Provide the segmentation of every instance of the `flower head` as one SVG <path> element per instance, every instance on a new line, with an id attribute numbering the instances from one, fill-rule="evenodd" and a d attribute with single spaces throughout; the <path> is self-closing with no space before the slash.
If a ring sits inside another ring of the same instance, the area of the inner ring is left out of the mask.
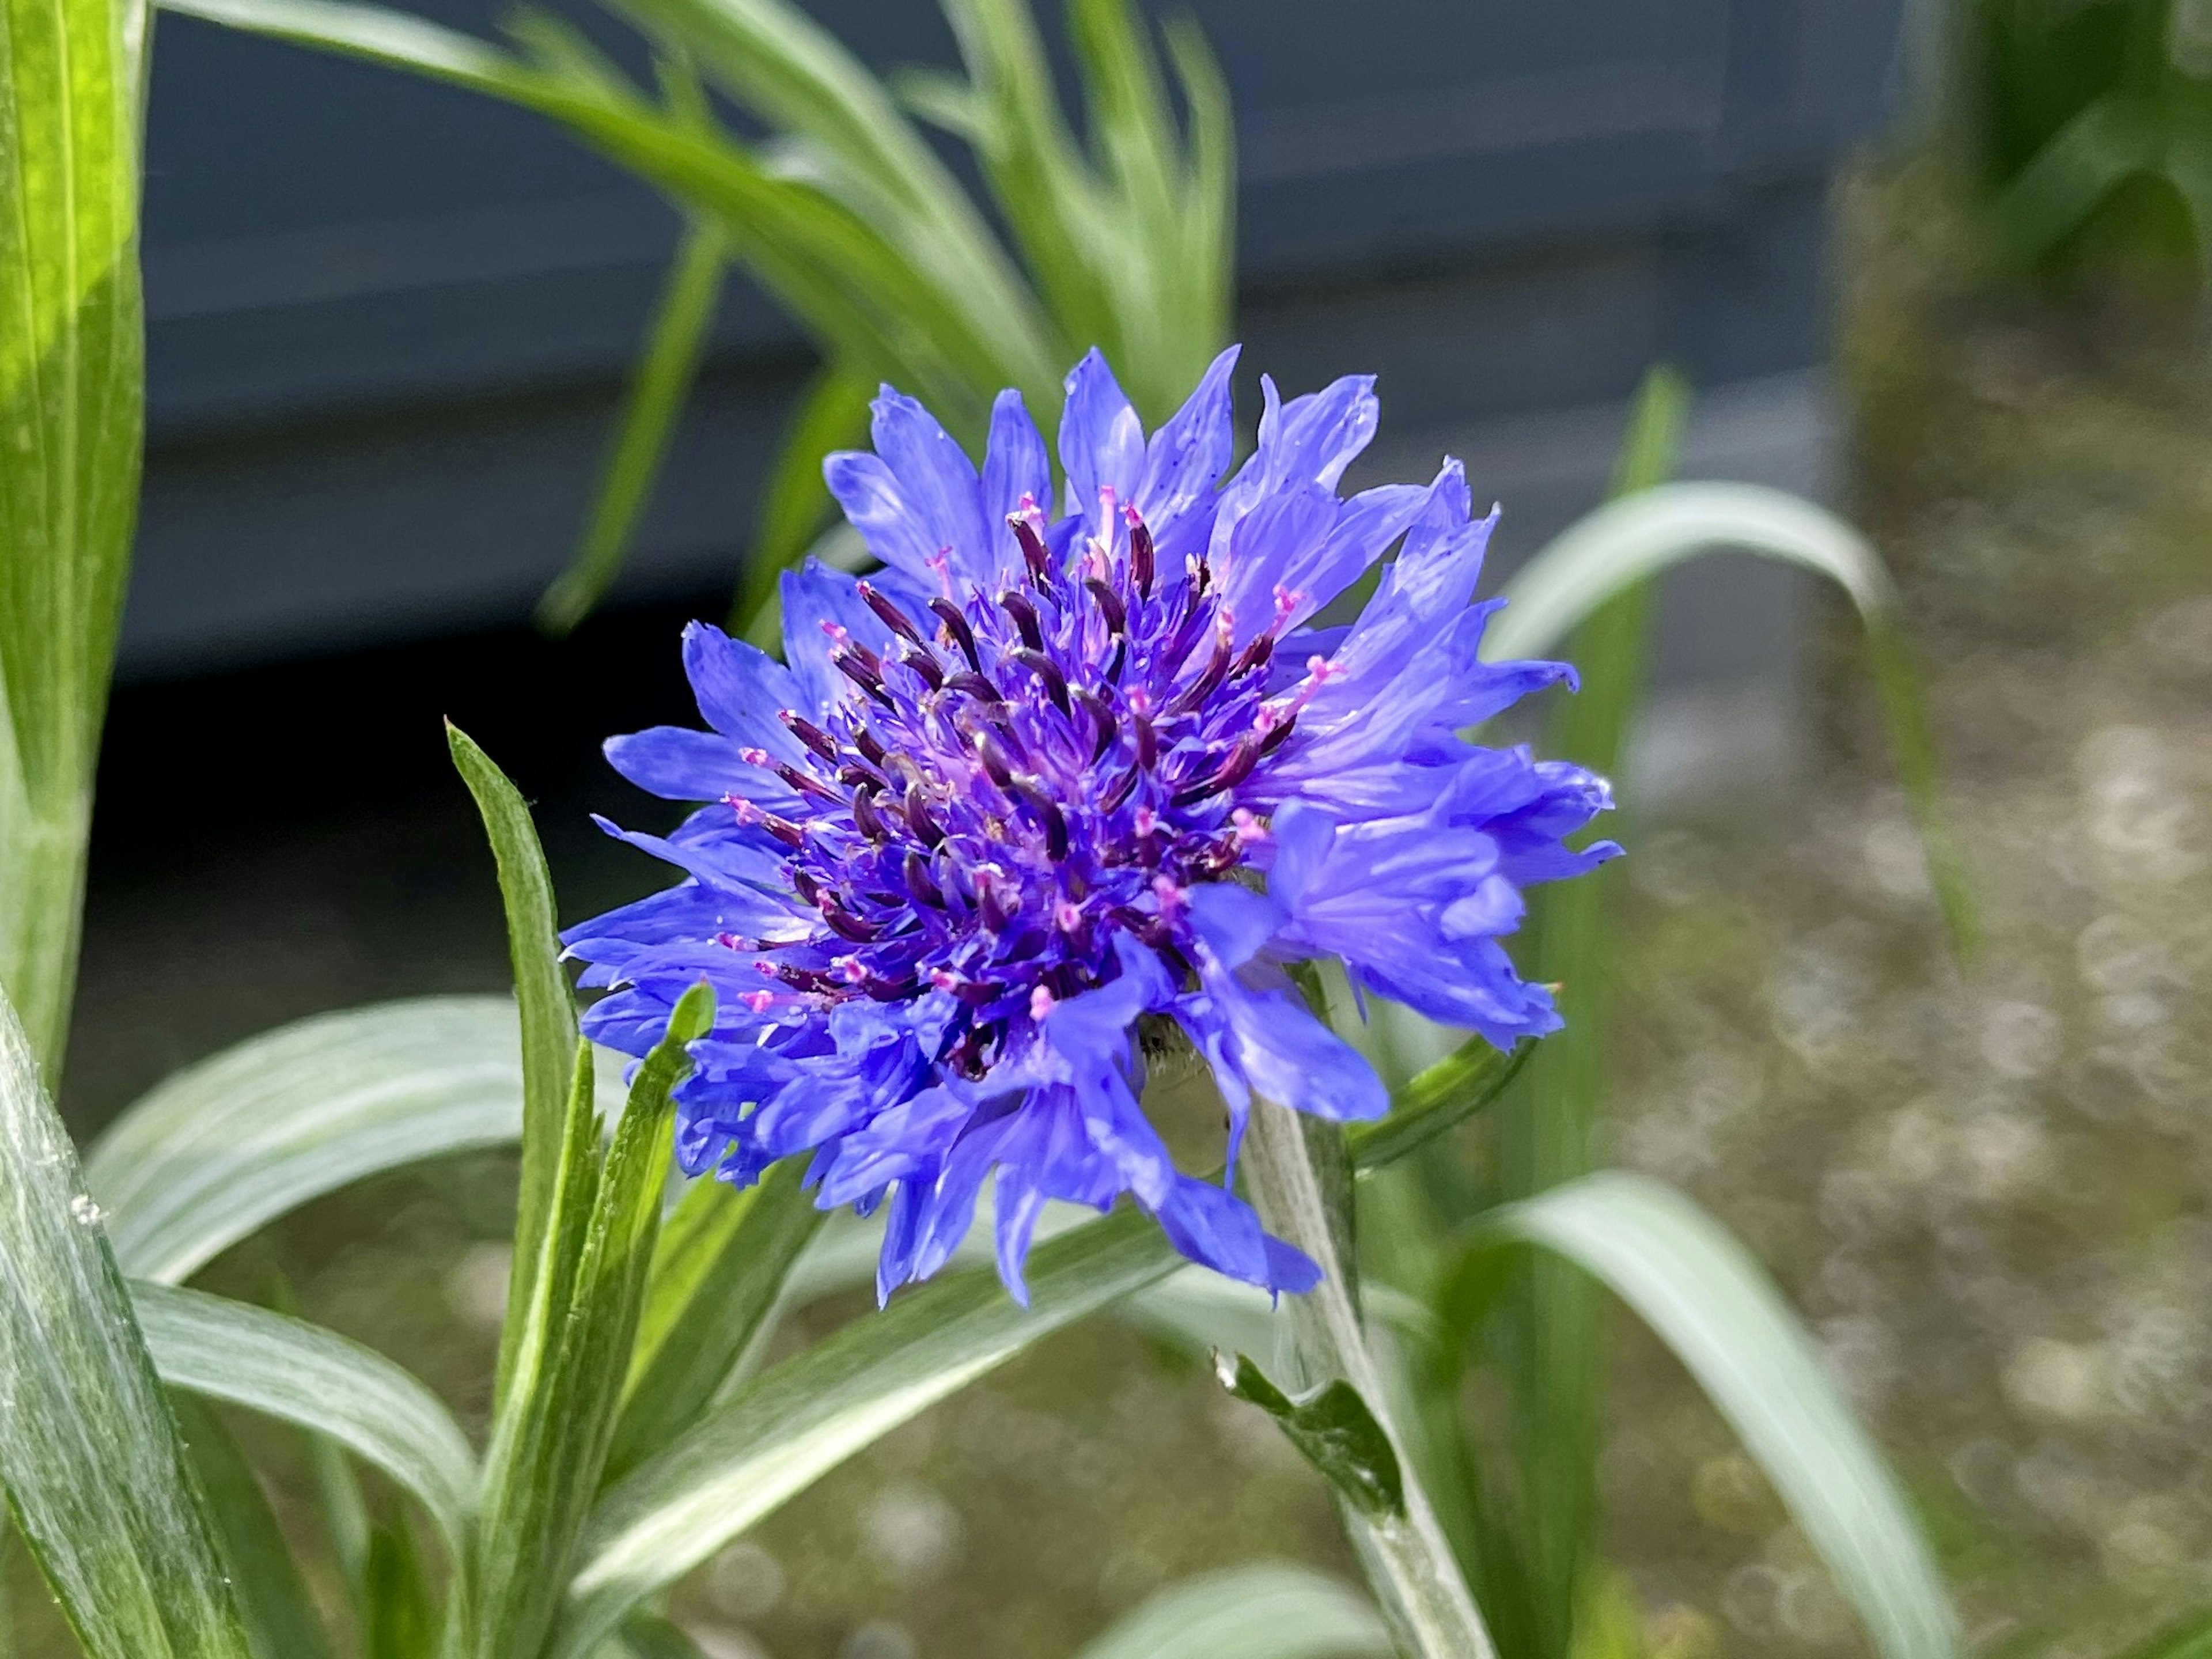
<path id="1" fill-rule="evenodd" d="M 860 581 L 817 564 L 784 577 L 785 663 L 702 624 L 685 634 L 685 665 L 709 732 L 663 726 L 609 743 L 614 766 L 656 795 L 707 804 L 666 838 L 606 828 L 686 872 L 680 884 L 568 932 L 587 984 L 613 988 L 586 1018 L 597 1040 L 639 1054 L 660 1036 L 677 996 L 702 976 L 717 987 L 720 1012 L 678 1097 L 681 1164 L 748 1183 L 774 1160 L 807 1152 L 821 1204 L 889 1206 L 878 1291 L 933 1273 L 969 1231 L 982 1182 L 994 1175 L 1000 1271 L 1017 1296 L 1031 1231 L 1047 1198 L 1106 1207 L 1127 1191 L 1191 1258 L 1271 1289 L 1309 1289 L 1315 1265 L 1264 1231 L 1229 1185 L 1181 1173 L 1143 1109 L 1139 1021 L 1174 1022 L 1210 1064 L 1231 1115 L 1231 1162 L 1253 1093 L 1337 1120 L 1379 1116 L 1388 1096 L 1367 1062 L 1310 1012 L 1283 970 L 1299 958 L 1338 955 L 1356 983 L 1504 1046 L 1559 1024 L 1547 991 L 1521 980 L 1498 940 L 1519 925 L 1522 886 L 1584 871 L 1618 848 L 1561 842 L 1610 802 L 1605 782 L 1575 767 L 1471 744 L 1457 734 L 1571 671 L 1552 663 L 1484 664 L 1476 653 L 1489 605 L 1469 604 L 1494 516 L 1474 520 L 1462 470 L 1340 498 L 1337 482 L 1376 427 L 1370 380 L 1352 377 L 1284 404 L 1267 380 L 1256 450 L 1231 476 L 1231 350 L 1170 422 L 1149 437 L 1097 352 L 1070 374 L 1059 446 L 1065 489 L 1056 514 L 1048 453 L 1018 393 L 998 398 L 981 472 L 919 404 L 886 388 L 874 406 L 874 453 L 832 456 L 828 483 L 883 569 Z M 1398 546 L 1357 621 L 1317 627 L 1316 613 Z"/>

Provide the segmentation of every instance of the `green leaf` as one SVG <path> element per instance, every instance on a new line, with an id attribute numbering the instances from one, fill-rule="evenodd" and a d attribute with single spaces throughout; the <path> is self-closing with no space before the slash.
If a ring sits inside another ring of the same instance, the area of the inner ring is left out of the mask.
<path id="1" fill-rule="evenodd" d="M 139 0 L 8 0 L 0 8 L 0 985 L 17 1007 L 51 1088 L 58 1078 L 76 975 L 92 784 L 136 522 L 143 421 L 143 330 L 137 246 L 139 119 L 148 15 Z"/>
<path id="2" fill-rule="evenodd" d="M 1521 1043 L 1510 1054 L 1498 1050 L 1485 1039 L 1476 1036 L 1395 1091 L 1388 1115 L 1376 1121 L 1352 1126 L 1346 1137 L 1352 1162 L 1361 1170 L 1382 1168 L 1408 1155 L 1497 1103 L 1526 1065 L 1534 1043 Z"/>
<path id="3" fill-rule="evenodd" d="M 832 363 L 818 369 L 800 396 L 762 499 L 744 568 L 732 604 L 729 629 L 748 638 L 756 617 L 775 599 L 777 580 L 783 569 L 797 563 L 815 540 L 831 505 L 823 472 L 823 461 L 833 450 L 858 444 L 865 440 L 874 386 L 866 378 Z"/>
<path id="4" fill-rule="evenodd" d="M 411 1534 L 404 1524 L 374 1529 L 368 1554 L 364 1659 L 429 1659 L 434 1651 L 439 1622 L 434 1599 Z"/>
<path id="5" fill-rule="evenodd" d="M 541 598 L 537 614 L 539 626 L 555 635 L 568 633 L 594 609 L 620 572 L 650 499 L 700 366 L 730 257 L 727 236 L 716 222 L 696 220 L 686 231 L 658 302 L 582 535 L 569 565 Z"/>
<path id="6" fill-rule="evenodd" d="M 1403 1475 L 1395 1449 L 1370 1407 L 1352 1385 L 1340 1377 L 1293 1400 L 1271 1382 L 1247 1356 L 1215 1355 L 1217 1378 L 1229 1393 L 1269 1413 L 1294 1446 L 1358 1509 L 1372 1518 L 1402 1516 L 1406 1509 Z"/>
<path id="7" fill-rule="evenodd" d="M 1613 501 L 1578 520 L 1519 570 L 1502 591 L 1510 602 L 1487 630 L 1482 655 L 1491 661 L 1540 656 L 1557 647 L 1574 626 L 1618 592 L 1700 552 L 1725 547 L 1792 563 L 1830 578 L 1850 597 L 1867 632 L 1872 673 L 1879 693 L 1899 775 L 1923 842 L 1932 880 L 1956 950 L 1971 958 L 1978 929 L 1961 861 L 1941 818 L 1937 769 L 1919 676 L 1912 666 L 1897 592 L 1878 553 L 1853 527 L 1826 510 L 1780 491 L 1747 483 L 1663 484 Z"/>
<path id="8" fill-rule="evenodd" d="M 435 1395 L 404 1369 L 370 1349 L 317 1326 L 228 1297 L 141 1282 L 131 1287 L 133 1304 L 155 1368 L 168 1386 L 234 1404 L 326 1436 L 383 1471 L 421 1502 L 459 1559 L 465 1559 L 477 1485 L 476 1462 L 465 1437 Z"/>
<path id="9" fill-rule="evenodd" d="M 640 1614 L 625 1622 L 617 1639 L 630 1659 L 705 1659 L 704 1651 L 678 1627 L 668 1620 L 653 1614 Z"/>
<path id="10" fill-rule="evenodd" d="M 1017 1306 L 988 1267 L 941 1276 L 751 1380 L 604 1496 L 580 1543 L 567 1614 L 550 1650 L 551 1659 L 581 1659 L 643 1599 L 672 1583 L 836 1465 L 1051 1333 L 1170 1273 L 1182 1261 L 1150 1218 L 1128 1209 L 1038 1244 L 1029 1261 L 1030 1309 Z"/>
<path id="11" fill-rule="evenodd" d="M 605 1478 L 616 1480 L 690 1425 L 769 1327 L 791 1268 L 819 1228 L 823 1217 L 803 1183 L 804 1160 L 788 1158 L 770 1168 L 755 1185 L 741 1192 L 711 1176 L 695 1180 L 660 1229 Z"/>
<path id="12" fill-rule="evenodd" d="M 550 878 L 526 802 L 506 775 L 466 734 L 448 721 L 447 730 L 453 758 L 478 807 L 495 860 L 503 902 L 520 1024 L 523 1097 L 520 1179 L 514 1237 L 514 1277 L 501 1339 L 498 1398 L 504 1395 L 550 1212 L 578 1036 L 574 999 L 560 958 L 557 916 Z"/>
<path id="13" fill-rule="evenodd" d="M 86 1164 L 91 1193 L 110 1216 L 110 1236 L 123 1270 L 132 1277 L 174 1283 L 269 1222 L 308 1201 L 376 1172 L 447 1154 L 513 1142 L 520 1132 L 522 1090 L 514 1003 L 502 996 L 422 998 L 311 1018 L 257 1036 L 175 1074 L 130 1108 L 96 1143 Z"/>
<path id="14" fill-rule="evenodd" d="M 1587 1279 L 1560 1262 L 1544 1260 L 1518 1265 L 1509 1315 L 1496 1328 L 1514 1409 L 1510 1454 L 1522 1500 L 1517 1542 L 1502 1559 L 1495 1544 L 1475 1566 L 1491 1604 L 1530 1625 L 1515 1636 L 1540 1654 L 1562 1659 L 1582 1640 L 1591 1564 L 1598 1548 L 1597 1459 L 1602 1431 L 1604 1364 L 1599 1299 Z M 1613 1021 L 1611 989 L 1618 954 L 1617 869 L 1605 868 L 1533 892 L 1521 955 L 1532 980 L 1554 984 L 1565 1030 L 1531 1047 L 1527 1077 L 1500 1111 L 1496 1127 L 1498 1185 L 1505 1197 L 1522 1197 L 1589 1171 L 1603 1106 Z M 1653 581 L 1646 576 L 1609 594 L 1573 628 L 1569 651 L 1583 672 L 1580 693 L 1556 700 L 1547 719 L 1545 752 L 1618 776 L 1644 693 Z M 1611 485 L 1616 501 L 1660 487 L 1673 472 L 1690 410 L 1691 390 L 1680 374 L 1662 366 L 1648 372 L 1634 402 Z M 1460 1483 L 1471 1509 L 1454 1522 L 1457 1536 L 1471 1540 L 1484 1529 L 1480 1471 Z M 1449 1402 L 1458 1401 L 1463 1349 L 1452 1344 L 1433 1386 Z M 1455 1402 L 1426 1412 L 1439 1422 L 1454 1417 Z"/>
<path id="15" fill-rule="evenodd" d="M 1955 1620 L 1923 1540 L 1888 1469 L 1840 1399 L 1808 1337 L 1761 1268 L 1720 1226 L 1680 1194 L 1637 1175 L 1603 1171 L 1489 1212 L 1469 1255 L 1468 1271 L 1488 1272 L 1481 1254 L 1515 1245 L 1538 1245 L 1570 1261 L 1619 1295 L 1681 1359 L 1765 1471 L 1806 1539 L 1825 1562 L 1884 1659 L 1952 1659 L 1959 1650 Z"/>
<path id="16" fill-rule="evenodd" d="M 1395 1651 L 1386 1629 L 1368 1601 L 1338 1579 L 1307 1568 L 1285 1565 L 1251 1565 L 1204 1575 L 1164 1589 L 1079 1651 L 1074 1659 L 1390 1659 Z"/>
<path id="17" fill-rule="evenodd" d="M 20 1529 L 89 1659 L 252 1659 L 208 1517 L 70 1143 L 40 1085 L 34 1058 L 12 1008 L 0 994 L 0 1396 L 8 1401 L 7 1432 L 0 1437 L 0 1475 Z"/>
<path id="18" fill-rule="evenodd" d="M 176 1394 L 171 1402 L 200 1481 L 232 1586 L 246 1626 L 254 1659 L 329 1659 L 330 1645 L 305 1583 L 254 1470 L 213 1406 L 190 1394 Z"/>
<path id="19" fill-rule="evenodd" d="M 547 1316 L 557 1304 L 542 1296 L 528 1316 L 514 1407 L 500 1418 L 487 1474 L 480 1651 L 488 1659 L 528 1659 L 538 1653 L 554 1616 L 570 1549 L 600 1484 L 644 1300 L 672 1149 L 672 1089 L 690 1067 L 688 1046 L 712 1028 L 714 995 L 703 982 L 685 992 L 671 1015 L 667 1033 L 640 1065 L 611 1146 L 592 1183 L 590 1148 L 574 1138 L 558 1179 L 562 1217 L 574 1214 L 567 1191 L 592 1186 L 588 1221 L 572 1277 L 554 1263 L 546 1274 L 548 1290 L 557 1293 L 565 1278 L 574 1284 L 556 1334 Z M 580 1074 L 574 1101 L 589 1097 L 588 1074 Z"/>
<path id="20" fill-rule="evenodd" d="M 2154 113 L 2130 98 L 2110 97 L 2091 103 L 2056 134 L 2011 182 L 1992 206 L 1992 222 L 2012 261 L 2025 268 L 2045 259 L 2085 224 L 2100 204 L 2130 177 L 2158 172 L 2166 155 L 2166 139 Z"/>

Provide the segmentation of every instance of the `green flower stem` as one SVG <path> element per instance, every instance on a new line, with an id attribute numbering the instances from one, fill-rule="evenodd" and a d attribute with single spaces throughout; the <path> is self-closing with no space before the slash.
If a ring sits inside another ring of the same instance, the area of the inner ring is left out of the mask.
<path id="1" fill-rule="evenodd" d="M 88 787 L 51 811 L 42 812 L 25 803 L 15 778 L 0 779 L 0 986 L 17 1008 L 50 1095 L 58 1093 L 79 952 L 91 803 Z"/>
<path id="2" fill-rule="evenodd" d="M 1315 1291 L 1288 1299 L 1296 1386 L 1309 1389 L 1341 1377 L 1358 1391 L 1397 1449 L 1404 1480 L 1404 1516 L 1368 1516 L 1340 1500 L 1339 1514 L 1403 1650 L 1416 1659 L 1496 1659 L 1496 1650 L 1408 1454 L 1404 1438 L 1389 1419 L 1386 1391 L 1363 1329 L 1351 1237 L 1351 1174 L 1342 1128 L 1255 1097 L 1241 1156 L 1252 1198 L 1267 1229 L 1315 1259 L 1324 1275 Z"/>

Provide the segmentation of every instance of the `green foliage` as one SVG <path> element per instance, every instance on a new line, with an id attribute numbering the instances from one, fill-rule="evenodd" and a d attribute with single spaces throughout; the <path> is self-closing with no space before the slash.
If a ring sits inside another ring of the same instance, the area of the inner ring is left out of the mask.
<path id="1" fill-rule="evenodd" d="M 566 972 L 561 965 L 557 916 L 550 874 L 525 800 L 505 775 L 466 734 L 449 722 L 447 728 L 452 757 L 477 805 L 496 862 L 505 913 L 520 1024 L 523 1096 L 522 1146 L 514 1281 L 501 1338 L 499 1392 L 504 1396 L 550 1218 L 578 1041 L 578 1019 Z"/>
<path id="2" fill-rule="evenodd" d="M 7 1432 L 0 1437 L 0 1471 L 15 1522 L 89 1659 L 252 1659 L 245 1628 L 222 1565 L 218 1545 L 93 1203 L 85 1194 L 74 1149 L 40 1085 L 36 1060 L 4 994 L 0 994 L 0 1396 L 8 1401 Z"/>
<path id="3" fill-rule="evenodd" d="M 1154 422 L 1175 407 L 1227 338 L 1233 252 L 1233 140 L 1225 89 L 1201 36 L 1186 22 L 1165 31 L 1170 90 L 1141 13 L 1127 0 L 1071 0 L 1070 25 L 1083 80 L 1088 127 L 1079 137 L 1061 110 L 1041 40 L 1024 0 L 945 0 L 966 75 L 908 72 L 889 88 L 791 0 L 615 0 L 611 7 L 662 53 L 661 88 L 641 88 L 562 23 L 526 14 L 504 48 L 384 8 L 321 0 L 177 0 L 173 10 L 422 73 L 536 110 L 675 200 L 695 228 L 678 257 L 577 559 L 544 604 L 549 626 L 571 626 L 616 575 L 696 368 L 721 262 L 744 267 L 812 336 L 827 367 L 793 426 L 733 610 L 738 627 L 752 628 L 780 566 L 804 551 L 822 499 L 812 479 L 827 450 L 855 436 L 857 394 L 883 379 L 924 398 L 964 441 L 980 440 L 995 393 L 1016 386 L 1038 413 L 1057 407 L 1060 374 L 1091 344 L 1106 349 L 1139 409 Z M 916 116 L 955 133 L 975 151 L 991 201 L 972 200 L 915 123 Z M 754 143 L 721 125 L 689 87 L 690 65 L 769 135 Z"/>
<path id="4" fill-rule="evenodd" d="M 1618 1293 L 1690 1369 L 1773 1484 L 1802 1532 L 1826 1563 L 1885 1659 L 1948 1659 L 1959 1650 L 1957 1626 L 1919 1532 L 1892 1476 L 1841 1399 L 1798 1320 L 1747 1251 L 1680 1194 L 1639 1176 L 1610 1170 L 1552 1188 L 1485 1215 L 1460 1272 L 1487 1277 L 1486 1256 L 1510 1245 L 1540 1245 Z M 1480 1311 L 1481 1294 L 1456 1297 L 1464 1311 Z"/>
<path id="5" fill-rule="evenodd" d="M 2104 269 L 2129 268 L 2147 275 L 2178 261 L 2212 283 L 2212 42 L 2197 7 L 2181 0 L 1977 0 L 1958 97 L 2002 258 L 2014 271 L 2050 273 L 2080 255 Z"/>
<path id="6" fill-rule="evenodd" d="M 122 1269 L 133 1278 L 178 1284 L 231 1245 L 303 1204 L 370 1175 L 416 1162 L 517 1140 L 524 1117 L 515 1003 L 505 996 L 417 998 L 304 1019 L 250 1039 L 174 1074 L 125 1111 L 93 1146 L 85 1168 L 91 1194 L 110 1217 L 110 1237 Z"/>
<path id="7" fill-rule="evenodd" d="M 1376 1517 L 1403 1516 L 1406 1506 L 1403 1474 L 1394 1445 L 1366 1401 L 1351 1384 L 1340 1377 L 1294 1399 L 1273 1382 L 1249 1357 L 1216 1354 L 1217 1376 L 1229 1394 L 1258 1407 L 1274 1418 L 1288 1440 L 1358 1509 Z"/>
<path id="8" fill-rule="evenodd" d="M 1081 1650 L 1074 1659 L 1389 1659 L 1394 1650 L 1387 1632 L 1366 1601 L 1340 1582 L 1308 1569 L 1285 1565 L 1254 1565 L 1206 1575 L 1164 1589 Z"/>
<path id="9" fill-rule="evenodd" d="M 312 1597 L 255 1472 L 215 1407 L 191 1393 L 173 1394 L 170 1403 L 202 1487 L 222 1556 L 255 1659 L 330 1659 L 331 1647 L 313 1606 Z"/>
<path id="10" fill-rule="evenodd" d="M 421 1502 L 458 1560 L 465 1559 L 477 1485 L 476 1459 L 467 1440 L 441 1402 L 419 1380 L 374 1352 L 313 1325 L 233 1299 L 142 1282 L 131 1286 L 131 1301 L 155 1370 L 169 1387 L 222 1401 L 315 1431 L 378 1468 Z"/>
<path id="11" fill-rule="evenodd" d="M 0 984 L 17 1009 L 51 1088 L 57 1082 L 74 987 L 94 771 L 136 522 L 143 419 L 143 329 L 137 254 L 138 122 L 148 16 L 142 0 L 9 0 L 0 9 Z"/>

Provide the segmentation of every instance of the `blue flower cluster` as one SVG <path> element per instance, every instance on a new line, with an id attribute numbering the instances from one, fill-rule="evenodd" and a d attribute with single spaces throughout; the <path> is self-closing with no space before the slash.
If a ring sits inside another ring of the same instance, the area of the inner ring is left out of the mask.
<path id="1" fill-rule="evenodd" d="M 571 929 L 565 943 L 605 996 L 586 1016 L 597 1041 L 641 1055 L 660 1036 L 677 997 L 704 977 L 721 1010 L 679 1095 L 678 1156 L 684 1169 L 748 1184 L 775 1160 L 807 1153 L 822 1206 L 888 1206 L 878 1292 L 935 1272 L 969 1231 L 981 1187 L 994 1175 L 999 1269 L 1018 1298 L 1030 1235 L 1048 1198 L 1105 1208 L 1129 1192 L 1188 1257 L 1271 1290 L 1310 1289 L 1316 1265 L 1265 1231 L 1230 1184 L 1182 1174 L 1144 1110 L 1140 1021 L 1173 1022 L 1210 1065 L 1229 1111 L 1231 1164 L 1254 1094 L 1334 1120 L 1377 1117 L 1388 1095 L 1367 1062 L 1307 1010 L 1284 964 L 1335 955 L 1358 985 L 1504 1046 L 1559 1024 L 1547 992 L 1521 980 L 1498 940 L 1520 923 L 1524 885 L 1584 872 L 1619 849 L 1562 844 L 1611 801 L 1604 781 L 1573 766 L 1468 743 L 1458 734 L 1571 672 L 1550 662 L 1483 663 L 1477 649 L 1492 604 L 1470 603 L 1494 516 L 1476 519 L 1455 462 L 1426 486 L 1387 485 L 1342 498 L 1338 481 L 1377 426 L 1371 379 L 1352 377 L 1285 404 L 1267 380 L 1255 452 L 1232 474 L 1231 350 L 1218 357 L 1186 406 L 1151 437 L 1095 351 L 1067 377 L 1057 515 L 1048 450 L 1017 392 L 997 399 L 981 471 L 918 404 L 886 388 L 874 407 L 874 453 L 832 456 L 828 483 L 883 569 L 860 581 L 816 563 L 784 577 L 785 662 L 700 624 L 684 635 L 685 665 L 708 731 L 660 727 L 609 742 L 616 769 L 657 796 L 705 805 L 667 837 L 605 828 L 686 872 L 680 884 Z M 1318 627 L 1314 617 L 1398 546 L 1356 621 Z"/>

